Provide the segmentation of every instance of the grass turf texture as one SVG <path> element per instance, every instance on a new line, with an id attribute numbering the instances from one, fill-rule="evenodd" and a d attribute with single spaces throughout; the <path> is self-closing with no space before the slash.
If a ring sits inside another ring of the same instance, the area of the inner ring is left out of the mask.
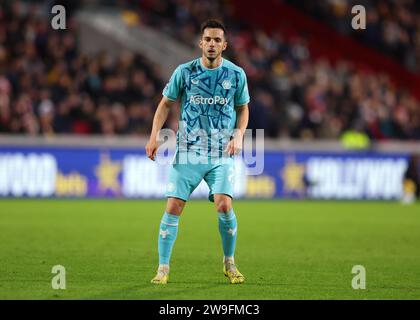
<path id="1" fill-rule="evenodd" d="M 157 266 L 157 233 L 164 206 L 164 201 L 50 200 L 0 200 L 0 299 L 420 299 L 420 205 L 404 206 L 397 203 L 381 202 L 235 201 L 235 208 L 239 223 L 236 260 L 247 281 L 242 285 L 229 285 L 222 273 L 222 250 L 217 225 L 217 216 L 211 203 L 202 201 L 190 201 L 180 221 L 180 227 L 172 258 L 170 283 L 164 287 L 149 284 Z M 67 290 L 55 290 L 51 289 L 52 266 L 59 264 L 66 268 Z M 351 271 L 354 265 L 363 265 L 366 269 L 366 290 L 354 290 L 351 286 L 353 275 Z"/>

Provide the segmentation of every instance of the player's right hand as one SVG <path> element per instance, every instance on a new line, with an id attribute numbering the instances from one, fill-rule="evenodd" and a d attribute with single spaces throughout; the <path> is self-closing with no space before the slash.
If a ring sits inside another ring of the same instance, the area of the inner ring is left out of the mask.
<path id="1" fill-rule="evenodd" d="M 149 159 L 150 159 L 153 161 L 155 160 L 156 154 L 159 146 L 156 140 L 157 139 L 150 139 L 146 145 L 145 150 L 146 148 L 146 153 Z"/>

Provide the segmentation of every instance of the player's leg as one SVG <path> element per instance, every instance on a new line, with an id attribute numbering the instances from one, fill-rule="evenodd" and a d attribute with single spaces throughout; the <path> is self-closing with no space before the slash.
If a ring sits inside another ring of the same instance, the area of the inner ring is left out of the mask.
<path id="1" fill-rule="evenodd" d="M 234 255 L 236 246 L 237 234 L 237 220 L 232 205 L 234 177 L 234 166 L 233 159 L 224 159 L 224 161 L 213 166 L 206 174 L 204 178 L 210 188 L 209 200 L 215 202 L 216 209 L 218 213 L 218 218 L 219 230 L 221 237 L 224 256 L 223 261 L 223 269 L 225 274 L 229 279 L 231 283 L 241 283 L 245 280 L 243 276 L 237 269 L 234 262 Z"/>
<path id="2" fill-rule="evenodd" d="M 237 234 L 237 220 L 232 205 L 232 201 L 231 197 L 225 194 L 214 194 L 214 201 L 218 215 L 218 220 L 219 230 L 221 237 L 224 256 L 223 261 L 223 272 L 229 279 L 232 284 L 236 284 L 243 283 L 245 279 L 241 272 L 237 268 L 234 261 L 234 255 L 236 246 Z"/>
<path id="3" fill-rule="evenodd" d="M 233 260 L 236 245 L 237 233 L 237 220 L 232 207 L 232 201 L 230 197 L 224 194 L 214 194 L 214 201 L 215 205 L 218 215 L 218 221 L 219 231 L 221 236 L 222 242 L 222 246 L 225 259 L 232 258 Z"/>
<path id="4" fill-rule="evenodd" d="M 156 276 L 152 280 L 151 282 L 157 284 L 166 284 L 169 279 L 169 267 L 172 251 L 178 232 L 179 217 L 181 214 L 185 205 L 186 201 L 177 198 L 169 197 L 167 201 L 166 209 L 161 220 L 159 230 L 158 243 L 159 265 Z"/>
<path id="5" fill-rule="evenodd" d="M 166 284 L 169 277 L 169 265 L 173 247 L 177 236 L 178 230 L 179 217 L 182 212 L 186 202 L 192 192 L 200 182 L 202 178 L 202 175 L 196 167 L 185 164 L 173 164 L 170 170 L 166 194 L 168 198 L 167 205 L 160 224 L 158 239 L 159 265 L 158 271 L 156 277 L 152 279 L 152 283 L 159 284 Z"/>

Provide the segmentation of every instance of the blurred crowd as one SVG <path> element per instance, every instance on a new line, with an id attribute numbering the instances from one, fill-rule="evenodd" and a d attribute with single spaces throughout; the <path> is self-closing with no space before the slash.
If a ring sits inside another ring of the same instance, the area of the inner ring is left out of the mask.
<path id="1" fill-rule="evenodd" d="M 228 48 L 226 56 L 244 68 L 248 77 L 251 96 L 250 128 L 264 128 L 269 137 L 316 138 L 338 138 L 345 130 L 356 130 L 367 133 L 373 140 L 394 139 L 420 139 L 420 104 L 413 96 L 403 90 L 398 90 L 387 75 L 355 70 L 350 63 L 343 61 L 333 66 L 326 60 L 313 61 L 304 37 L 297 37 L 286 43 L 280 33 L 268 34 L 261 30 L 250 28 L 243 22 L 235 20 L 232 14 L 234 10 L 229 1 L 149 0 L 142 2 L 140 13 L 142 23 L 159 28 L 188 45 L 195 46 L 198 42 L 197 32 L 201 22 L 210 17 L 218 17 L 226 23 L 228 30 Z"/>
<path id="2" fill-rule="evenodd" d="M 408 69 L 416 73 L 420 73 L 420 2 L 417 0 L 322 0 L 318 1 L 304 0 L 286 0 L 287 2 L 304 10 L 305 12 L 330 25 L 342 33 L 352 35 L 366 44 L 375 48 L 392 57 L 402 64 Z M 361 5 L 365 7 L 366 11 L 366 30 L 354 30 L 351 23 L 352 17 L 351 9 L 357 5 Z"/>
<path id="3" fill-rule="evenodd" d="M 150 129 L 154 107 L 164 84 L 158 68 L 143 57 L 129 52 L 124 52 L 115 60 L 105 52 L 94 56 L 86 56 L 79 51 L 77 45 L 77 27 L 73 19 L 69 17 L 66 30 L 53 31 L 47 19 L 35 14 L 37 6 L 32 5 L 25 11 L 19 2 L 9 2 L 9 6 L 3 5 L 0 9 L 0 132 L 21 133 L 32 135 L 42 134 L 46 135 L 71 133 L 84 134 L 146 134 Z"/>
<path id="4" fill-rule="evenodd" d="M 200 23 L 211 17 L 217 17 L 227 25 L 229 46 L 225 56 L 245 69 L 248 79 L 251 97 L 249 128 L 263 128 L 268 137 L 286 137 L 310 139 L 323 138 L 337 139 L 348 129 L 367 133 L 373 140 L 394 139 L 420 139 L 420 103 L 409 93 L 395 87 L 387 75 L 355 70 L 350 62 L 342 61 L 333 65 L 326 60 L 313 60 L 303 35 L 286 42 L 280 33 L 267 34 L 261 30 L 251 29 L 244 22 L 235 20 L 232 15 L 233 9 L 228 1 L 158 0 L 118 1 L 138 14 L 140 23 L 155 27 L 192 47 L 198 44 Z M 84 56 L 77 48 L 77 26 L 70 22 L 70 26 L 66 31 L 53 32 L 46 21 L 30 15 L 18 15 L 16 5 L 8 9 L 0 8 L 0 131 L 13 133 L 44 134 L 76 133 L 83 134 L 148 134 L 154 111 L 161 96 L 161 91 L 167 79 L 162 77 L 158 67 L 140 55 L 127 52 L 122 53 L 118 59 L 113 60 L 105 53 L 92 57 Z M 176 123 L 176 115 L 170 120 Z"/>

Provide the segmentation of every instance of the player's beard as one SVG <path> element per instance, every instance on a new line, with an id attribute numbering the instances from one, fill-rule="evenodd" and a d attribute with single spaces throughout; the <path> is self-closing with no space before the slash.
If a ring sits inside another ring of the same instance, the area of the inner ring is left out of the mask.
<path id="1" fill-rule="evenodd" d="M 206 54 L 206 58 L 211 62 L 213 62 L 218 59 L 220 55 L 217 55 L 211 56 L 208 54 Z"/>

